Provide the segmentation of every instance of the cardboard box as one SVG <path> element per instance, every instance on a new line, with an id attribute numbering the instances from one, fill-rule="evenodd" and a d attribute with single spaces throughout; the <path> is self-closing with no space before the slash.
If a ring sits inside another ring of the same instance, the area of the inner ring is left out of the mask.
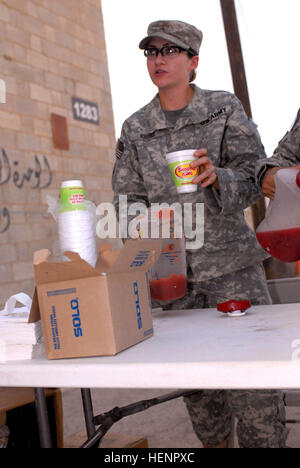
<path id="1" fill-rule="evenodd" d="M 35 443 L 35 434 L 30 432 L 25 434 L 21 437 L 22 431 L 21 427 L 25 428 L 24 415 L 30 416 L 31 412 L 30 408 L 25 408 L 29 405 L 35 402 L 34 388 L 8 388 L 4 387 L 0 389 L 0 428 L 2 422 L 6 423 L 6 414 L 7 412 L 8 420 L 14 426 L 17 422 L 18 429 L 14 428 L 11 443 L 19 448 L 19 443 L 23 449 L 28 443 L 28 447 Z M 52 428 L 53 436 L 55 436 L 57 448 L 63 448 L 64 444 L 63 432 L 63 411 L 62 394 L 60 389 L 50 389 L 46 388 L 45 391 L 46 400 L 53 398 L 53 406 L 55 421 L 51 421 L 54 427 Z M 20 412 L 14 410 L 21 407 Z M 9 418 L 9 413 L 12 409 L 12 414 Z M 33 407 L 32 417 L 34 417 L 34 409 Z M 36 437 L 38 435 L 36 426 Z M 35 426 L 30 426 L 32 430 Z"/>
<path id="2" fill-rule="evenodd" d="M 52 263 L 48 261 L 50 253 L 47 249 L 34 253 L 34 266 L 36 287 L 30 317 L 30 323 L 41 318 L 46 350 L 48 359 L 57 359 L 109 355 L 113 355 L 152 336 L 153 332 L 152 311 L 147 272 L 160 256 L 161 241 L 139 240 L 128 240 L 120 251 L 112 251 L 108 245 L 102 246 L 96 268 L 91 267 L 88 263 L 82 260 L 78 254 L 70 252 L 65 253 L 70 262 Z"/>

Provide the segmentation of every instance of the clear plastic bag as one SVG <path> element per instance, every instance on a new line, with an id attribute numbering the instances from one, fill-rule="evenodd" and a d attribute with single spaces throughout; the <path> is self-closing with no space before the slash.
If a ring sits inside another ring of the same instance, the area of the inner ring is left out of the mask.
<path id="1" fill-rule="evenodd" d="M 271 200 L 266 211 L 265 219 L 261 222 L 256 231 L 257 238 L 262 247 L 272 256 L 284 262 L 294 262 L 300 260 L 300 171 L 293 169 L 281 169 L 275 175 L 275 182 L 276 190 L 274 200 Z"/>

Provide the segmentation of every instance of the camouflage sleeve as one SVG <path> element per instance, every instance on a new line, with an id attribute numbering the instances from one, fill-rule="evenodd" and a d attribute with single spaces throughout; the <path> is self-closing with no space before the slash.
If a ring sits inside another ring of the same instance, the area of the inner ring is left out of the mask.
<path id="1" fill-rule="evenodd" d="M 127 196 L 127 207 L 129 208 L 134 203 L 141 203 L 148 207 L 149 205 L 148 198 L 136 150 L 133 144 L 128 137 L 129 130 L 125 121 L 125 123 L 122 128 L 121 136 L 117 143 L 116 150 L 116 161 L 114 167 L 112 179 L 112 185 L 114 193 L 114 204 L 118 219 L 119 219 L 120 196 Z"/>
<path id="2" fill-rule="evenodd" d="M 239 100 L 234 97 L 232 111 L 228 118 L 224 133 L 221 156 L 220 167 L 216 168 L 219 184 L 218 202 L 221 207 L 221 214 L 229 214 L 246 208 L 259 200 L 262 196 L 261 188 L 256 184 L 255 175 L 255 169 L 260 159 L 264 159 L 266 156 L 257 128 L 253 121 L 247 117 Z"/>
<path id="3" fill-rule="evenodd" d="M 287 132 L 283 139 L 279 142 L 278 146 L 274 152 L 273 156 L 264 160 L 259 163 L 256 172 L 257 182 L 261 185 L 264 176 L 267 170 L 271 167 L 288 167 L 295 166 L 300 164 L 300 110 L 299 110 L 294 124 L 289 132 Z"/>

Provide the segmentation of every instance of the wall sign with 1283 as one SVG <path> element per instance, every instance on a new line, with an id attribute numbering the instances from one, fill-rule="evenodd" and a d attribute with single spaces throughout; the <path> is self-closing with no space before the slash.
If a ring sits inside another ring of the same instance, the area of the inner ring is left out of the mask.
<path id="1" fill-rule="evenodd" d="M 73 117 L 74 119 L 98 125 L 100 125 L 99 112 L 98 105 L 95 103 L 89 102 L 76 97 L 72 97 L 72 101 Z"/>

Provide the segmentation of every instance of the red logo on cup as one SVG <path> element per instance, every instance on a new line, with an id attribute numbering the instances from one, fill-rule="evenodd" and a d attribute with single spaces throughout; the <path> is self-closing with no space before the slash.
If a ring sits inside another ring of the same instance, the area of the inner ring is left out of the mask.
<path id="1" fill-rule="evenodd" d="M 189 163 L 185 163 L 176 167 L 175 171 L 175 175 L 180 178 L 186 179 L 190 179 L 195 177 L 197 174 L 197 169 L 195 169 L 191 168 Z"/>

